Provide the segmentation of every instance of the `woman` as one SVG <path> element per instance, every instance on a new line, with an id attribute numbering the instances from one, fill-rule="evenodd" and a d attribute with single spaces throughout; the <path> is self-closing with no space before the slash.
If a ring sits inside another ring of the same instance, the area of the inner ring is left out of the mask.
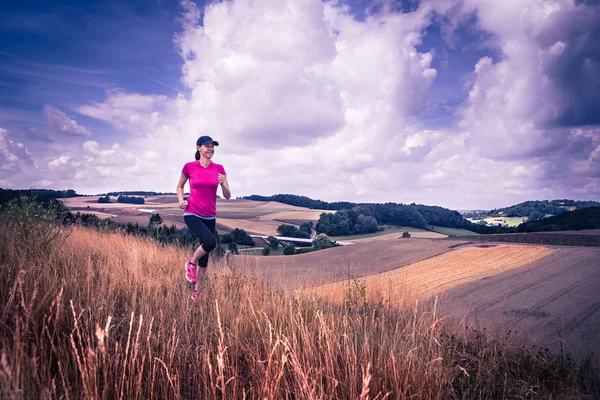
<path id="1" fill-rule="evenodd" d="M 223 166 L 212 162 L 215 147 L 220 144 L 208 136 L 201 136 L 196 143 L 197 151 L 195 155 L 196 161 L 185 163 L 177 187 L 177 194 L 180 208 L 184 209 L 184 221 L 192 233 L 200 239 L 202 243 L 196 250 L 193 256 L 185 265 L 186 280 L 196 284 L 192 299 L 201 300 L 200 284 L 205 282 L 209 254 L 218 244 L 215 236 L 216 214 L 216 203 L 217 187 L 221 186 L 223 196 L 227 199 L 231 199 L 231 193 Z M 184 186 L 188 178 L 190 182 L 190 194 L 188 201 L 184 200 Z"/>

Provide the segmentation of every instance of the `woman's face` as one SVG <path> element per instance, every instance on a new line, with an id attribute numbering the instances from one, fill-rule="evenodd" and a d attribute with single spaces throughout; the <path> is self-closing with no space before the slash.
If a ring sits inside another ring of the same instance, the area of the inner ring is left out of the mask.
<path id="1" fill-rule="evenodd" d="M 197 149 L 200 153 L 202 157 L 209 159 L 211 159 L 214 154 L 215 148 L 214 144 L 210 143 L 212 144 L 197 146 Z"/>

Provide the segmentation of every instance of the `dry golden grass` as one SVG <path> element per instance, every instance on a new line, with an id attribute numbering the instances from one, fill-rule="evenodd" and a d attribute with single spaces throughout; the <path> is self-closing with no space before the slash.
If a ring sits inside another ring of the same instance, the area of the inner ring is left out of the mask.
<path id="1" fill-rule="evenodd" d="M 451 331 L 434 307 L 413 308 L 398 312 L 361 305 L 338 307 L 309 298 L 274 291 L 245 275 L 243 264 L 231 271 L 225 263 L 213 261 L 210 267 L 210 282 L 200 303 L 189 300 L 190 290 L 183 276 L 183 264 L 192 250 L 157 244 L 148 239 L 76 228 L 68 232 L 49 224 L 12 222 L 5 219 L 0 229 L 0 398 L 178 399 L 183 398 L 220 399 L 256 398 L 321 399 L 358 398 L 422 398 L 429 399 L 527 397 L 533 387 L 540 397 L 578 395 L 577 373 L 573 368 L 562 369 L 510 345 L 485 339 L 480 333 Z"/>
<path id="2" fill-rule="evenodd" d="M 556 250 L 552 248 L 532 246 L 500 245 L 492 247 L 465 247 L 423 260 L 407 266 L 378 274 L 366 276 L 361 281 L 366 290 L 366 300 L 372 302 L 382 302 L 391 307 L 405 307 L 411 304 L 416 300 L 422 300 L 435 295 L 440 295 L 445 291 L 456 287 L 462 284 L 523 266 L 553 254 Z M 349 280 L 308 289 L 309 293 L 314 293 L 339 303 L 343 302 L 349 289 L 357 283 Z"/>

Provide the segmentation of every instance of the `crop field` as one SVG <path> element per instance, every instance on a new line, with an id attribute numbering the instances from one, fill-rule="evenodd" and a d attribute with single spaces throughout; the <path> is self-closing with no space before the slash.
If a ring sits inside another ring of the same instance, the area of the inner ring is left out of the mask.
<path id="1" fill-rule="evenodd" d="M 296 220 L 311 221 L 316 224 L 322 212 L 330 212 L 332 211 L 306 209 L 302 211 L 295 210 L 287 211 L 281 211 L 274 213 L 272 213 L 262 216 L 261 219 L 278 220 L 289 220 L 291 219 Z"/>
<path id="2" fill-rule="evenodd" d="M 226 227 L 231 230 L 236 228 L 243 229 L 249 234 L 270 235 L 277 235 L 277 228 L 282 224 L 276 221 L 262 220 L 231 219 L 225 218 L 217 218 L 218 223 Z"/>
<path id="3" fill-rule="evenodd" d="M 418 239 L 411 238 L 399 240 L 380 240 L 367 243 L 360 243 L 350 246 L 337 247 L 310 253 L 291 256 L 268 256 L 270 257 L 240 255 L 231 258 L 232 267 L 247 270 L 268 281 L 290 289 L 295 289 L 334 282 L 347 280 L 349 276 L 358 278 L 396 269 L 430 257 L 450 251 L 451 247 L 466 242 L 450 240 Z"/>
<path id="4" fill-rule="evenodd" d="M 445 238 L 448 236 L 438 233 L 424 230 L 416 228 L 406 227 L 405 228 L 386 230 L 385 231 L 367 235 L 356 235 L 352 236 L 336 237 L 336 240 L 342 240 L 340 241 L 350 240 L 357 243 L 360 242 L 364 242 L 398 240 L 404 240 L 406 239 L 401 237 L 403 232 L 409 232 L 411 239 L 417 238 L 434 239 L 440 239 Z"/>
<path id="5" fill-rule="evenodd" d="M 235 199 L 229 200 L 217 199 L 217 212 L 219 227 L 219 232 L 240 228 L 252 233 L 268 235 L 275 235 L 277 227 L 285 222 L 281 218 L 291 217 L 295 222 L 286 222 L 292 224 L 297 225 L 309 221 L 316 223 L 321 211 L 292 206 L 276 202 L 265 202 Z M 141 225 L 147 225 L 151 213 L 159 213 L 165 222 L 169 224 L 175 223 L 178 228 L 185 226 L 182 216 L 184 212 L 179 208 L 176 195 L 165 195 L 161 196 L 149 196 L 145 198 L 145 204 L 135 204 L 117 203 L 115 198 L 111 197 L 112 203 L 97 203 L 99 196 L 91 196 L 60 199 L 74 212 L 97 214 L 101 218 L 109 218 L 118 223 L 137 223 Z"/>
<path id="6" fill-rule="evenodd" d="M 547 256 L 500 274 L 491 275 L 486 278 L 466 283 L 447 292 L 444 296 L 447 309 L 455 312 L 459 310 L 468 315 L 464 322 L 473 326 L 476 322 L 481 326 L 498 330 L 504 334 L 508 329 L 522 331 L 524 336 L 533 338 L 539 342 L 558 351 L 561 344 L 565 350 L 581 355 L 589 354 L 593 351 L 597 354 L 600 347 L 600 296 L 597 291 L 600 286 L 600 248 L 554 248 Z"/>
<path id="7" fill-rule="evenodd" d="M 444 235 L 448 235 L 461 236 L 475 235 L 478 233 L 463 229 L 453 228 L 437 226 L 431 226 L 430 228 L 434 231 Z"/>
<path id="8" fill-rule="evenodd" d="M 441 294 L 445 291 L 456 287 L 462 284 L 526 265 L 544 257 L 551 255 L 555 250 L 543 247 L 507 245 L 500 245 L 491 247 L 469 246 L 455 250 L 413 263 L 405 267 L 367 276 L 362 279 L 366 289 L 366 300 L 370 302 L 381 303 L 394 308 L 404 307 L 417 300 L 424 300 L 431 296 Z M 343 302 L 352 281 L 347 280 L 313 288 L 313 292 L 337 302 Z"/>

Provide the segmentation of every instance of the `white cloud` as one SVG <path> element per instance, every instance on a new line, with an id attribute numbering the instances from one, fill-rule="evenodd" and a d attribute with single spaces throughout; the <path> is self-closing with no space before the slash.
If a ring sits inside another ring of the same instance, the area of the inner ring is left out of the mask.
<path id="1" fill-rule="evenodd" d="M 53 181 L 47 180 L 41 180 L 33 183 L 34 187 L 51 187 L 54 183 Z"/>
<path id="2" fill-rule="evenodd" d="M 37 169 L 37 166 L 31 154 L 25 146 L 24 144 L 16 142 L 13 140 L 8 130 L 0 127 L 0 171 L 8 173 L 16 173 L 23 172 L 30 173 L 32 169 Z"/>
<path id="3" fill-rule="evenodd" d="M 86 128 L 67 116 L 64 112 L 48 104 L 43 107 L 43 112 L 47 120 L 49 128 L 56 133 L 78 136 L 91 136 L 91 132 Z"/>
<path id="4" fill-rule="evenodd" d="M 107 122 L 118 128 L 136 135 L 145 135 L 150 134 L 160 128 L 161 118 L 161 113 L 168 116 L 170 112 L 167 108 L 169 103 L 167 96 L 151 95 L 144 95 L 136 93 L 128 93 L 118 90 L 111 90 L 107 92 L 107 99 L 104 103 L 95 102 L 77 107 L 77 111 L 82 114 Z"/>
<path id="5" fill-rule="evenodd" d="M 37 172 L 38 167 L 34 158 L 24 144 L 16 142 L 11 136 L 8 130 L 0 127 L 0 179 L 2 186 L 11 187 L 22 187 L 24 182 L 30 179 L 34 172 Z"/>
<path id="6" fill-rule="evenodd" d="M 191 93 L 173 98 L 115 90 L 107 91 L 105 101 L 80 105 L 76 110 L 131 134 L 110 145 L 96 141 L 85 141 L 80 152 L 69 152 L 56 157 L 47 164 L 54 175 L 47 179 L 68 182 L 81 190 L 174 190 L 182 165 L 193 158 L 196 137 L 207 134 L 220 141 L 214 160 L 225 165 L 235 196 L 251 194 L 297 193 L 327 200 L 418 202 L 460 208 L 506 205 L 523 199 L 575 193 L 590 196 L 597 192 L 599 131 L 566 127 L 557 122 L 572 107 L 556 96 L 562 89 L 552 71 L 575 47 L 568 37 L 547 35 L 554 23 L 570 28 L 563 18 L 574 13 L 573 4 L 566 1 L 493 2 L 465 0 L 459 6 L 448 0 L 422 2 L 416 11 L 406 14 L 382 11 L 357 22 L 343 6 L 317 0 L 238 0 L 208 4 L 202 13 L 193 2 L 183 1 L 183 29 L 173 41 L 182 57 L 182 81 Z M 483 58 L 473 66 L 467 97 L 459 112 L 459 125 L 427 130 L 418 119 L 438 71 L 431 67 L 434 54 L 416 51 L 433 12 L 463 21 L 474 12 L 480 28 L 491 34 L 487 44 L 501 50 L 502 59 Z"/>

